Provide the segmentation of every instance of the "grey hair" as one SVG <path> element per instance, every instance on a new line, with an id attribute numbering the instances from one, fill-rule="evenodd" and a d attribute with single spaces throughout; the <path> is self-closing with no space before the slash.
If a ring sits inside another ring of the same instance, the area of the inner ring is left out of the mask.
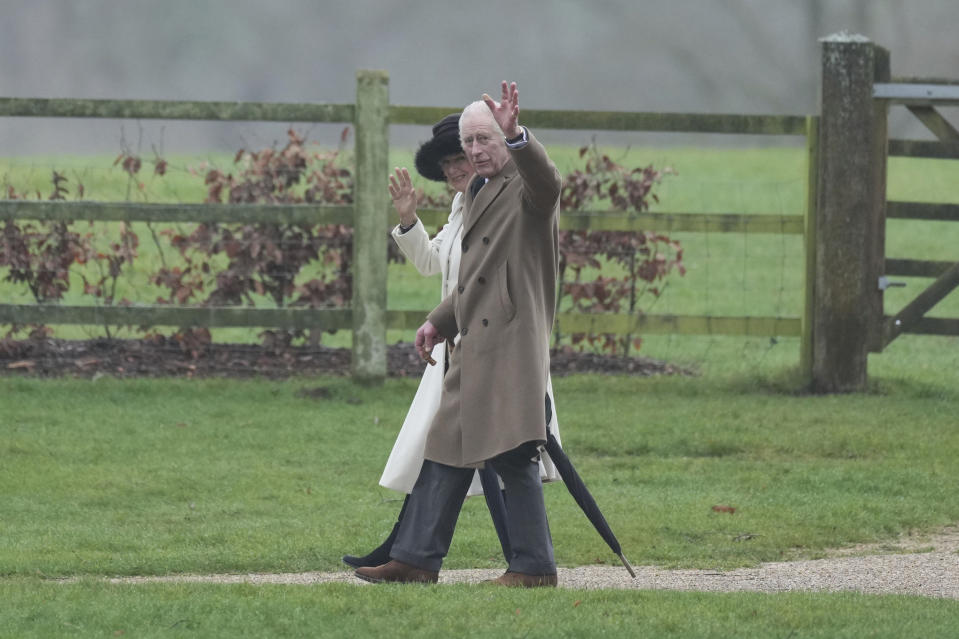
<path id="1" fill-rule="evenodd" d="M 486 103 L 482 100 L 478 100 L 467 105 L 464 109 L 459 120 L 459 131 L 461 139 L 462 137 L 462 129 L 464 121 L 469 117 L 477 117 L 486 120 L 500 136 L 505 137 L 500 127 Z"/>

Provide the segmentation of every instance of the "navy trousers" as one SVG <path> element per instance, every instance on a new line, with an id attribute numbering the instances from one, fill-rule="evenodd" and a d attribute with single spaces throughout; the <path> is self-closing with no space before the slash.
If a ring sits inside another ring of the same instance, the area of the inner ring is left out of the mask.
<path id="1" fill-rule="evenodd" d="M 398 533 L 390 554 L 391 558 L 424 570 L 439 571 L 449 549 L 456 523 L 475 469 L 454 467 L 426 460 L 410 495 Z M 509 559 L 509 571 L 535 575 L 551 575 L 556 573 L 552 542 L 547 521 L 538 461 L 539 455 L 535 443 L 529 442 L 487 461 L 503 480 L 508 503 L 507 526 L 512 555 Z"/>

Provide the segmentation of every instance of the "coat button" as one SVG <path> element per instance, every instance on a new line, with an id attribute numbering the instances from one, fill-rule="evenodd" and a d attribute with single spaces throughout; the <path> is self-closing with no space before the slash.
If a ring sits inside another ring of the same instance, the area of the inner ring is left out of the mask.
<path id="1" fill-rule="evenodd" d="M 477 281 L 478 281 L 478 283 L 482 285 L 486 283 L 486 281 L 485 277 L 480 276 Z"/>
<path id="2" fill-rule="evenodd" d="M 458 291 L 459 293 L 463 293 L 465 289 L 464 286 L 460 285 L 462 286 L 458 286 Z"/>
<path id="3" fill-rule="evenodd" d="M 484 327 L 487 326 L 488 326 L 488 320 L 485 318 L 481 320 L 481 322 Z"/>
<path id="4" fill-rule="evenodd" d="M 490 242 L 490 238 L 486 236 L 485 235 L 482 239 L 483 244 L 489 244 Z"/>
<path id="5" fill-rule="evenodd" d="M 464 328 L 461 330 L 461 334 L 462 336 L 466 336 L 468 332 L 468 328 Z"/>

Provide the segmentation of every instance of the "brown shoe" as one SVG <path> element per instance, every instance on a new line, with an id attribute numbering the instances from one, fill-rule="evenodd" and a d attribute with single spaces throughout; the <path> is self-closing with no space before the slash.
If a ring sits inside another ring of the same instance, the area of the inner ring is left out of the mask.
<path id="1" fill-rule="evenodd" d="M 508 571 L 496 579 L 486 582 L 495 585 L 500 585 L 510 587 L 523 587 L 527 588 L 540 587 L 556 587 L 558 582 L 557 575 L 533 575 Z"/>
<path id="2" fill-rule="evenodd" d="M 374 567 L 362 567 L 357 569 L 354 574 L 359 578 L 369 582 L 376 583 L 392 582 L 397 583 L 436 583 L 438 579 L 438 572 L 419 569 L 413 566 L 394 560 L 392 560 L 382 565 Z"/>

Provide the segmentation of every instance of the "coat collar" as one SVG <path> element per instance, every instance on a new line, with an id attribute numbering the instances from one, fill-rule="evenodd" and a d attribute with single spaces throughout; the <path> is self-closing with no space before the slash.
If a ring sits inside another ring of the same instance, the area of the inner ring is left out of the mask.
<path id="1" fill-rule="evenodd" d="M 464 222 L 463 233 L 464 237 L 483 215 L 511 181 L 517 177 L 517 168 L 511 158 L 498 174 L 490 178 L 478 192 L 474 198 L 468 189 L 464 211 Z M 478 176 L 473 180 L 481 180 L 483 177 Z"/>

